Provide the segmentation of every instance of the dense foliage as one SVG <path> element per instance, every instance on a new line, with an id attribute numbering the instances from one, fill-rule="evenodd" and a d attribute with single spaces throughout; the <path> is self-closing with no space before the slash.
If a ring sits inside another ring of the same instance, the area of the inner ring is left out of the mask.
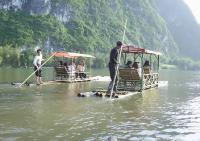
<path id="1" fill-rule="evenodd" d="M 23 65 L 29 65 L 33 55 L 33 47 L 39 44 L 43 44 L 50 38 L 54 45 L 55 44 L 59 46 L 64 46 L 69 48 L 72 44 L 73 38 L 68 32 L 69 32 L 66 27 L 53 16 L 49 15 L 33 15 L 27 14 L 21 11 L 13 12 L 15 11 L 0 11 L 0 65 L 25 66 Z M 19 63 L 14 63 L 17 62 Z"/>
<path id="2" fill-rule="evenodd" d="M 3 46 L 8 45 L 12 45 L 10 46 L 15 47 L 22 48 L 23 46 L 30 47 L 31 47 L 38 44 L 39 43 L 43 43 L 49 38 L 53 39 L 56 43 L 57 44 L 66 45 L 70 44 L 73 39 L 68 32 L 68 31 L 61 22 L 58 21 L 54 16 L 48 15 L 34 15 L 26 14 L 25 12 L 21 11 L 13 12 L 15 11 L 0 11 L 0 44 Z"/>
<path id="3" fill-rule="evenodd" d="M 23 6 L 27 9 L 13 10 L 7 10 L 9 11 L 1 10 L 0 13 L 0 65 L 25 66 L 31 66 L 35 47 L 38 46 L 43 48 L 44 53 L 48 54 L 49 52 L 59 50 L 64 50 L 91 54 L 96 56 L 98 58 L 93 61 L 93 67 L 105 67 L 108 61 L 109 52 L 112 47 L 115 46 L 116 41 L 122 40 L 124 29 L 125 20 L 128 20 L 124 42 L 128 44 L 135 44 L 142 47 L 163 52 L 164 54 L 164 63 L 170 63 L 174 61 L 169 59 L 177 55 L 178 49 L 173 39 L 173 38 L 168 30 L 164 20 L 160 17 L 155 5 L 154 0 L 144 0 L 140 1 L 136 0 L 89 0 L 85 1 L 79 0 L 50 0 L 51 4 L 51 8 L 49 14 L 33 14 L 28 11 L 28 6 Z M 65 21 L 61 22 L 55 13 L 60 14 L 62 18 L 64 10 L 68 10 L 67 17 L 70 17 Z"/>

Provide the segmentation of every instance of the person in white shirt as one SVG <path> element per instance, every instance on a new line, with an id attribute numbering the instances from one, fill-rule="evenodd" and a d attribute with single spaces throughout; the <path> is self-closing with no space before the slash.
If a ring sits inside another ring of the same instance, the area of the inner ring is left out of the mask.
<path id="1" fill-rule="evenodd" d="M 41 71 L 41 65 L 43 60 L 42 56 L 41 49 L 38 49 L 37 52 L 37 54 L 34 58 L 33 64 L 34 66 L 34 71 L 37 71 L 35 72 L 36 78 L 36 84 L 39 85 L 43 83 L 41 77 L 42 77 L 41 73 L 42 69 Z"/>
<path id="2" fill-rule="evenodd" d="M 76 66 L 74 62 L 70 63 L 70 65 L 68 67 L 68 68 L 70 72 L 71 73 L 75 73 L 76 69 Z"/>
<path id="3" fill-rule="evenodd" d="M 78 77 L 78 75 L 81 79 L 86 78 L 85 68 L 85 64 L 84 61 L 81 61 L 77 67 L 77 76 L 75 77 Z"/>
<path id="4" fill-rule="evenodd" d="M 139 77 L 141 77 L 142 71 L 140 67 L 138 66 L 138 62 L 134 62 L 133 64 L 133 68 L 137 70 Z"/>
<path id="5" fill-rule="evenodd" d="M 70 73 L 70 78 L 71 78 L 75 77 L 76 67 L 75 63 L 73 62 L 71 62 L 68 67 L 68 69 Z"/>

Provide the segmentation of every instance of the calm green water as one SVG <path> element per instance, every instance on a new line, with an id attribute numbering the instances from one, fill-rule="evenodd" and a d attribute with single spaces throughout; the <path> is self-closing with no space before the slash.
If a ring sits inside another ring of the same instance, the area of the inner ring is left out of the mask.
<path id="1" fill-rule="evenodd" d="M 95 98 L 96 97 L 80 98 L 76 97 L 77 93 L 86 91 L 90 91 L 98 87 L 107 88 L 108 82 L 93 82 L 70 84 L 55 84 L 39 86 L 16 88 L 8 84 L 12 81 L 23 81 L 31 72 L 31 70 L 5 69 L 0 69 L 0 140 L 5 141 L 30 141 L 28 140 L 43 141 L 96 141 L 103 140 L 112 135 L 118 137 L 118 140 L 123 141 L 129 140 L 133 141 L 142 140 L 150 141 L 159 140 L 175 140 L 200 141 L 200 72 L 192 72 L 161 70 L 160 80 L 168 80 L 168 86 L 146 91 L 141 95 L 133 96 L 122 100 L 108 101 L 107 99 Z M 52 70 L 48 69 L 48 73 L 46 74 L 45 79 L 52 79 Z M 101 72 L 94 72 L 97 76 Z"/>

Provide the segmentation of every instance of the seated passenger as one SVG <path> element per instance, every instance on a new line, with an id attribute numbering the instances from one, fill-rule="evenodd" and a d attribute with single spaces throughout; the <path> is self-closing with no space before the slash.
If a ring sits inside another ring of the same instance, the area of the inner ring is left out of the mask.
<path id="1" fill-rule="evenodd" d="M 132 66 L 135 70 L 136 69 L 139 75 L 140 78 L 141 76 L 142 71 L 140 67 L 139 69 L 138 62 L 134 62 Z"/>
<path id="2" fill-rule="evenodd" d="M 59 61 L 59 67 L 62 67 L 63 65 L 63 61 Z"/>
<path id="3" fill-rule="evenodd" d="M 68 64 L 69 63 L 65 62 L 64 65 L 63 65 L 66 71 L 69 71 Z"/>
<path id="4" fill-rule="evenodd" d="M 76 66 L 74 62 L 73 62 L 69 64 L 68 69 L 70 73 L 74 74 L 76 70 Z"/>
<path id="5" fill-rule="evenodd" d="M 144 66 L 143 64 L 144 74 L 150 74 L 150 65 L 149 61 L 145 61 Z"/>
<path id="6" fill-rule="evenodd" d="M 133 66 L 132 61 L 127 61 L 127 65 L 126 63 L 125 68 L 132 68 L 132 64 Z"/>
<path id="7" fill-rule="evenodd" d="M 76 77 L 78 77 L 79 76 L 82 80 L 82 78 L 86 78 L 85 68 L 85 64 L 84 61 L 81 61 L 77 67 L 77 72 Z"/>

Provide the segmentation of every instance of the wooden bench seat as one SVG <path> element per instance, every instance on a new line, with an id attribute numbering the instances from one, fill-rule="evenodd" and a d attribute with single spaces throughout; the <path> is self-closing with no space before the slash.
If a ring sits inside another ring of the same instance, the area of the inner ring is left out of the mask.
<path id="1" fill-rule="evenodd" d="M 55 69 L 56 77 L 60 77 L 62 81 L 63 78 L 68 79 L 70 75 L 70 71 L 69 73 L 65 68 L 66 67 L 55 67 Z"/>
<path id="2" fill-rule="evenodd" d="M 137 91 L 141 91 L 142 87 L 142 80 L 139 75 L 137 70 L 136 69 L 126 68 L 120 68 L 119 71 L 119 78 L 118 89 L 120 90 Z"/>
<path id="3" fill-rule="evenodd" d="M 131 81 L 135 81 L 136 79 L 136 81 L 141 79 L 139 76 L 138 71 L 136 69 L 124 68 L 120 68 L 119 71 L 119 77 L 124 80 Z"/>
<path id="4" fill-rule="evenodd" d="M 79 77 L 79 73 L 84 73 L 86 76 L 86 78 L 89 78 L 89 72 L 71 72 L 66 70 L 65 67 L 61 67 L 63 66 L 59 67 L 55 67 L 55 74 L 56 78 L 59 77 L 60 77 L 60 80 L 69 79 L 74 79 L 72 80 L 79 79 L 81 79 Z"/>

